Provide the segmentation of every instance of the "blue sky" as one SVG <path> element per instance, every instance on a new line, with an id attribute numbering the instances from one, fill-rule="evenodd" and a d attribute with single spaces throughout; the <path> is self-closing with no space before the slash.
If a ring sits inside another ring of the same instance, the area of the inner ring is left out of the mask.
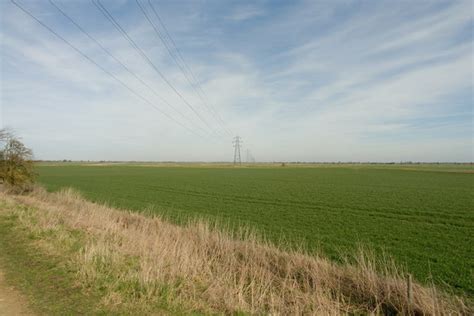
<path id="1" fill-rule="evenodd" d="M 1 2 L 1 126 L 14 128 L 39 159 L 226 161 L 233 159 L 232 135 L 240 135 L 244 142 L 244 154 L 248 148 L 257 161 L 473 161 L 473 1 L 152 1 L 189 67 L 205 92 L 206 98 L 200 98 L 174 62 L 135 1 L 100 1 L 183 98 L 175 93 L 145 61 L 90 1 L 53 1 L 153 90 L 147 88 L 65 18 L 47 1 L 16 0 L 17 2 L 148 101 L 139 98 L 46 30 L 7 0 Z M 147 0 L 139 0 L 154 23 L 158 23 Z"/>

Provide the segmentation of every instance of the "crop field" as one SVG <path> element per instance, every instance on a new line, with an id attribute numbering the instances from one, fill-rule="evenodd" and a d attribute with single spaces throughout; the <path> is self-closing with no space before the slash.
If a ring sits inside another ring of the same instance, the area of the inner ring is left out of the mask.
<path id="1" fill-rule="evenodd" d="M 276 243 L 282 242 L 295 246 L 303 246 L 310 251 L 320 252 L 336 260 L 344 253 L 353 253 L 360 245 L 373 249 L 377 255 L 387 254 L 423 282 L 430 282 L 451 287 L 456 292 L 474 296 L 474 175 L 470 166 L 459 167 L 446 165 L 425 167 L 345 165 L 320 166 L 235 168 L 204 166 L 87 165 L 60 164 L 38 166 L 39 180 L 49 191 L 72 186 L 90 200 L 107 203 L 112 206 L 140 211 L 146 210 L 163 214 L 169 218 L 177 221 L 192 217 L 204 217 L 235 225 L 249 226 Z"/>

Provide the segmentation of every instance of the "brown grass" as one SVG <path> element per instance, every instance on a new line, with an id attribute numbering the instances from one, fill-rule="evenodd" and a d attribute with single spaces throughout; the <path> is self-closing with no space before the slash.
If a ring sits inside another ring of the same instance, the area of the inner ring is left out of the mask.
<path id="1" fill-rule="evenodd" d="M 284 251 L 247 233 L 238 238 L 201 221 L 194 221 L 185 226 L 178 226 L 167 222 L 162 219 L 114 209 L 86 201 L 76 192 L 69 189 L 53 194 L 40 189 L 28 195 L 20 196 L 1 195 L 1 198 L 25 205 L 36 210 L 36 220 L 28 223 L 40 229 L 57 229 L 63 227 L 83 232 L 85 243 L 71 261 L 78 269 L 78 280 L 87 286 L 102 285 L 105 289 L 104 305 L 124 304 L 157 304 L 159 300 L 171 306 L 179 306 L 186 309 L 212 313 L 288 314 L 388 314 L 395 312 L 406 314 L 444 315 L 449 314 L 468 314 L 473 311 L 468 309 L 461 299 L 444 293 L 438 289 L 413 283 L 413 302 L 408 304 L 406 280 L 391 261 L 376 262 L 373 256 L 361 251 L 355 260 L 344 264 L 336 264 L 322 257 L 312 256 L 296 251 Z"/>

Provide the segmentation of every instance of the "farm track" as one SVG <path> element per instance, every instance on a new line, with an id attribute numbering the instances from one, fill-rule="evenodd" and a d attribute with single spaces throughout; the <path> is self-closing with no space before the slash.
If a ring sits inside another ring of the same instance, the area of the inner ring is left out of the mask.
<path id="1" fill-rule="evenodd" d="M 5 279 L 4 273 L 0 268 L 0 315 L 13 315 L 31 316 L 35 315 L 27 306 L 29 301 L 18 291 L 13 287 L 8 284 Z"/>

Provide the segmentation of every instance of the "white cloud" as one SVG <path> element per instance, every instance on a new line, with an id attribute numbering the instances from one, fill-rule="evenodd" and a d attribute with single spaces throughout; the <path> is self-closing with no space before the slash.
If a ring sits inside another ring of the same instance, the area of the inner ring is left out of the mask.
<path id="1" fill-rule="evenodd" d="M 241 22 L 247 20 L 265 15 L 265 11 L 260 7 L 255 5 L 243 5 L 234 9 L 232 13 L 228 16 L 228 18 L 236 22 Z"/>
<path id="2" fill-rule="evenodd" d="M 341 20 L 336 14 L 351 3 L 317 4 L 309 2 L 273 17 L 266 6 L 238 6 L 231 8 L 230 25 L 264 15 L 266 22 L 257 23 L 246 37 L 251 47 L 227 47 L 224 43 L 233 43 L 212 37 L 226 28 L 207 23 L 208 29 L 192 29 L 201 22 L 199 11 L 183 20 L 190 25 L 169 27 L 183 38 L 193 39 L 187 45 L 195 45 L 208 54 L 186 50 L 187 61 L 200 80 L 212 104 L 233 132 L 240 134 L 258 160 L 472 160 L 470 135 L 451 136 L 461 125 L 464 131 L 470 127 L 451 118 L 467 110 L 453 105 L 453 98 L 473 90 L 472 41 L 456 38 L 471 19 L 468 2 L 457 2 L 446 8 L 434 8 L 430 5 L 407 6 L 395 11 L 376 6 L 371 12 L 358 11 Z M 2 121 L 18 130 L 40 158 L 168 160 L 230 160 L 232 152 L 230 138 L 212 142 L 189 133 L 134 96 L 75 52 L 13 9 L 4 5 L 8 15 L 3 21 L 2 34 Z M 170 108 L 81 34 L 66 28 L 58 28 L 62 34 L 150 101 L 198 132 L 207 128 L 107 22 L 97 30 L 87 24 L 87 17 L 74 13 L 99 40 L 171 104 Z M 219 125 L 190 87 L 148 25 L 142 21 L 135 25 L 128 20 L 127 29 L 167 77 L 212 126 Z M 267 55 L 268 46 L 261 46 L 274 39 L 287 40 L 288 50 Z M 47 9 L 42 7 L 42 16 L 57 27 L 61 25 Z M 432 119 L 440 122 L 435 128 L 423 126 Z M 402 13 L 411 11 L 417 18 L 408 18 Z M 300 39 L 294 30 L 307 31 Z M 183 121 L 173 108 L 189 118 Z M 332 23 L 326 30 L 311 30 Z M 205 10 L 205 6 L 196 6 L 195 10 Z"/>

